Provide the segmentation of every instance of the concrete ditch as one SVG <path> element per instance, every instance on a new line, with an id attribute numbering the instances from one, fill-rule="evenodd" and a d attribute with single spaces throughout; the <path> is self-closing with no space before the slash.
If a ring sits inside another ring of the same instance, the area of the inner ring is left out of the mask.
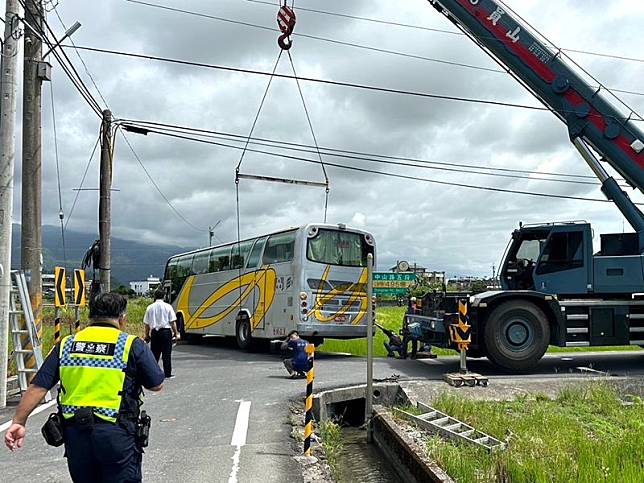
<path id="1" fill-rule="evenodd" d="M 396 383 L 384 383 L 373 385 L 374 413 L 372 421 L 373 441 L 380 451 L 388 460 L 391 467 L 396 468 L 402 480 L 411 483 L 428 481 L 437 482 L 449 482 L 453 481 L 438 465 L 425 454 L 424 450 L 407 435 L 386 410 L 386 408 L 398 405 L 409 405 L 410 401 L 402 387 Z M 320 422 L 328 420 L 342 420 L 346 425 L 359 426 L 365 423 L 365 411 L 366 385 L 361 385 L 324 391 L 314 397 L 313 408 L 315 419 Z"/>

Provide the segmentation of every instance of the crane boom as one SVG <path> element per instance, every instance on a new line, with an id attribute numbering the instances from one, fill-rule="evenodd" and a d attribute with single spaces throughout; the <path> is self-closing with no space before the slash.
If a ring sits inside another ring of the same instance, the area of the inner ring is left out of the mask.
<path id="1" fill-rule="evenodd" d="M 644 215 L 620 188 L 615 180 L 608 175 L 588 146 L 590 146 L 632 186 L 644 192 L 644 135 L 629 117 L 625 116 L 606 99 L 601 87 L 596 88 L 583 79 L 563 58 L 560 51 L 554 51 L 532 33 L 528 27 L 496 0 L 427 0 L 437 9 L 505 67 L 517 78 L 543 103 L 567 125 L 570 139 L 602 183 L 602 192 L 616 204 L 625 217 L 637 232 L 644 232 Z"/>

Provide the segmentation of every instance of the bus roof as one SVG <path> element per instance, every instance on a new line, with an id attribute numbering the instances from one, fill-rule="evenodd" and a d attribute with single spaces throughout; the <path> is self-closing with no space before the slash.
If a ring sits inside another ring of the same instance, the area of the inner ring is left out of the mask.
<path id="1" fill-rule="evenodd" d="M 298 230 L 304 230 L 308 231 L 309 228 L 313 227 L 338 230 L 344 230 L 357 233 L 366 234 L 370 234 L 369 232 L 362 230 L 350 227 L 344 224 L 311 223 L 306 225 L 296 226 L 283 229 L 276 231 L 242 239 L 239 242 L 240 243 L 265 237 Z M 170 257 L 168 261 L 173 259 L 206 251 L 216 248 L 231 246 L 237 243 L 237 241 L 232 241 L 230 242 L 224 243 L 177 254 Z"/>

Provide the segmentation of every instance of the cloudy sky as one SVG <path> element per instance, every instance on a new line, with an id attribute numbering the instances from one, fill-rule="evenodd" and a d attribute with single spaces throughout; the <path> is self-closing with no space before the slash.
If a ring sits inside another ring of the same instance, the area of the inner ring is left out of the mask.
<path id="1" fill-rule="evenodd" d="M 379 268 L 388 268 L 397 260 L 407 260 L 453 274 L 490 274 L 518 222 L 586 219 L 594 223 L 596 245 L 601 232 L 623 231 L 622 215 L 610 204 L 542 198 L 459 188 L 327 167 L 330 183 L 329 222 L 344 223 L 372 231 L 379 246 Z M 582 175 L 591 174 L 569 143 L 565 126 L 547 112 L 427 99 L 304 82 L 302 86 L 319 144 L 324 147 L 441 162 Z M 222 219 L 215 235 L 223 242 L 236 239 L 234 170 L 241 154 L 238 150 L 157 136 L 128 135 L 133 147 L 165 195 L 193 227 L 178 218 L 155 189 L 120 136 L 115 148 L 113 236 L 187 246 L 203 246 L 207 241 L 207 227 Z M 82 51 L 83 58 L 110 109 L 119 119 L 142 119 L 247 136 L 267 82 L 266 77 L 142 60 Z M 67 26 L 78 20 L 83 26 L 74 36 L 76 44 L 263 71 L 271 70 L 278 53 L 275 32 L 151 7 L 122 0 L 58 0 L 57 12 Z M 297 36 L 291 52 L 299 75 L 413 91 L 537 105 L 530 95 L 506 74 L 449 65 Z M 455 31 L 454 27 L 425 1 L 296 0 L 297 33 L 414 55 L 495 69 L 499 68 L 466 37 L 302 11 L 300 7 Z M 644 1 L 567 1 L 508 0 L 508 4 L 560 47 L 634 57 L 641 56 Z M 319 220 L 323 218 L 324 194 L 322 189 L 242 180 L 240 186 L 242 237 Z M 69 211 L 99 130 L 99 122 L 54 61 L 53 82 L 65 213 Z M 598 186 L 489 176 L 377 164 L 357 160 L 325 157 L 326 161 L 435 180 L 527 191 L 602 198 Z M 254 133 L 259 137 L 309 145 L 313 142 L 294 80 L 275 79 Z M 274 28 L 277 0 L 270 5 L 244 0 L 150 0 L 150 2 Z M 571 53 L 572 57 L 611 88 L 643 92 L 644 63 Z M 57 224 L 58 205 L 49 86 L 44 87 L 44 224 Z M 323 181 L 320 166 L 252 153 L 245 157 L 241 172 Z M 97 231 L 97 194 L 83 191 L 67 228 L 82 231 Z M 67 52 L 100 104 L 104 105 L 74 51 Z M 636 110 L 644 111 L 644 96 L 622 94 L 623 99 Z M 98 157 L 95 157 L 85 187 L 98 187 Z M 53 11 L 47 19 L 59 35 L 64 29 Z M 283 58 L 277 72 L 291 74 L 287 59 Z M 17 189 L 15 217 L 19 220 L 20 193 Z M 313 154 L 287 153 L 315 159 Z"/>

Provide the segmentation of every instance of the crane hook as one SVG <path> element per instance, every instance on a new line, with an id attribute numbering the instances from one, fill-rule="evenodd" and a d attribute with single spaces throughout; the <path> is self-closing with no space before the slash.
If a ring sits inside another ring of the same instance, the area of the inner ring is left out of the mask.
<path id="1" fill-rule="evenodd" d="M 293 42 L 290 37 L 294 30 L 296 22 L 296 16 L 292 8 L 288 7 L 285 3 L 278 12 L 277 19 L 278 26 L 282 34 L 278 39 L 278 45 L 284 50 L 288 50 L 293 46 Z"/>

